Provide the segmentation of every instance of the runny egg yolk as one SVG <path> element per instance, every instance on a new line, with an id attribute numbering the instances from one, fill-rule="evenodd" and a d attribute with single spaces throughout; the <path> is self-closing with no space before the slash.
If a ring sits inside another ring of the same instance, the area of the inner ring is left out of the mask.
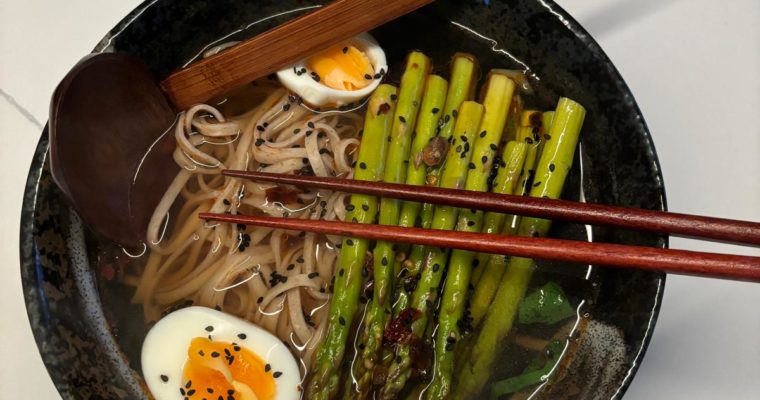
<path id="1" fill-rule="evenodd" d="M 243 347 L 234 343 L 216 342 L 203 337 L 197 337 L 192 340 L 188 350 L 188 358 L 183 371 L 183 385 L 180 391 L 184 396 L 188 393 L 197 393 L 204 397 L 214 399 L 219 398 L 241 400 L 270 400 L 274 398 L 275 390 L 274 371 L 256 355 Z"/>
<path id="2" fill-rule="evenodd" d="M 312 72 L 316 73 L 322 83 L 327 86 L 334 89 L 341 90 L 350 91 L 362 89 L 371 83 L 374 75 L 374 69 L 367 56 L 361 51 L 352 45 L 342 44 L 338 44 L 306 60 L 306 65 Z"/>

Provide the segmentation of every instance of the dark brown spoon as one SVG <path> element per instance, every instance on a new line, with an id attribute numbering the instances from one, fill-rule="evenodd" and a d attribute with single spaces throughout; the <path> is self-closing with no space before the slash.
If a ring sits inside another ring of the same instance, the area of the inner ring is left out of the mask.
<path id="1" fill-rule="evenodd" d="M 169 75 L 159 86 L 149 70 L 141 61 L 127 55 L 108 53 L 87 56 L 71 70 L 58 86 L 53 96 L 50 113 L 51 170 L 56 183 L 87 225 L 101 235 L 125 247 L 132 248 L 139 246 L 143 238 L 152 212 L 177 170 L 170 156 L 174 146 L 172 127 L 177 111 L 219 95 L 230 89 L 276 71 L 335 43 L 372 29 L 429 3 L 434 0 L 337 0 L 325 6 Z"/>

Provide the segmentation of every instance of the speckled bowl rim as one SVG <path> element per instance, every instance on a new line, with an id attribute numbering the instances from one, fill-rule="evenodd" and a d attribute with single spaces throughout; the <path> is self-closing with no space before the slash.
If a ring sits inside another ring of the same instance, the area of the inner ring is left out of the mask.
<path id="1" fill-rule="evenodd" d="M 42 348 L 41 344 L 45 336 L 44 328 L 32 324 L 32 313 L 39 314 L 45 307 L 31 288 L 34 283 L 27 272 L 36 267 L 32 247 L 34 240 L 34 213 L 37 205 L 36 200 L 41 173 L 48 155 L 47 124 L 37 145 L 26 181 L 20 221 L 20 257 L 21 277 L 28 317 L 37 346 L 49 375 L 62 396 L 72 394 L 63 392 L 57 383 L 55 375 L 49 366 L 51 362 L 57 355 L 53 352 Z M 621 90 L 633 96 L 627 84 L 607 55 L 589 33 L 571 16 L 552 0 L 535 0 L 562 20 L 564 24 L 594 56 L 605 62 L 609 71 L 615 78 Z M 624 396 L 639 368 L 652 338 L 662 303 L 666 273 L 651 273 L 659 278 L 659 289 L 656 293 L 648 325 L 636 354 L 616 393 L 617 398 Z M 667 210 L 667 198 L 661 167 L 653 139 L 638 104 L 634 100 L 631 105 L 633 111 L 639 119 L 647 148 L 651 151 L 651 160 L 656 168 L 655 174 L 660 183 L 659 188 L 663 211 Z M 143 11 L 160 0 L 145 0 L 125 17 L 99 41 L 92 52 L 107 52 L 113 38 L 139 18 Z M 663 247 L 668 247 L 668 237 L 664 236 L 661 241 Z"/>

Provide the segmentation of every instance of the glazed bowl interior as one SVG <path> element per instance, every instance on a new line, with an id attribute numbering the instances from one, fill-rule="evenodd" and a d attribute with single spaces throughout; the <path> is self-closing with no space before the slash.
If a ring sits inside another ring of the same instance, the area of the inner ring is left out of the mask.
<path id="1" fill-rule="evenodd" d="M 535 106 L 547 108 L 562 95 L 576 100 L 588 108 L 579 151 L 563 195 L 566 199 L 665 210 L 665 197 L 656 154 L 648 130 L 627 86 L 599 47 L 575 21 L 549 0 L 483 1 L 440 1 L 371 32 L 388 53 L 391 81 L 396 81 L 406 52 L 418 48 L 433 58 L 435 72 L 446 74 L 453 52 L 470 52 L 478 57 L 481 72 L 494 68 L 528 70 L 536 93 Z M 140 373 L 140 346 L 147 327 L 138 306 L 130 304 L 131 290 L 94 272 L 103 253 L 115 247 L 92 234 L 64 202 L 50 176 L 47 155 L 48 135 L 44 130 L 36 152 L 27 185 L 21 227 L 22 276 L 30 321 L 46 367 L 64 398 L 148 398 Z M 567 274 L 583 282 L 583 317 L 611 329 L 584 330 L 580 335 L 592 339 L 603 352 L 588 350 L 545 398 L 614 398 L 622 396 L 643 355 L 656 320 L 664 279 L 662 274 L 540 262 L 538 268 L 549 274 Z M 293 0 L 263 1 L 225 0 L 162 0 L 145 2 L 101 40 L 95 51 L 132 53 L 144 61 L 160 79 L 190 61 L 214 44 L 249 37 L 316 7 L 320 2 Z M 663 236 L 555 222 L 552 237 L 664 247 L 668 241 Z"/>

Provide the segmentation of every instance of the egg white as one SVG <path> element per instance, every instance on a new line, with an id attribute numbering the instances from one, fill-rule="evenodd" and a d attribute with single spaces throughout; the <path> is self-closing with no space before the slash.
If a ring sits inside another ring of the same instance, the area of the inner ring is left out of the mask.
<path id="1" fill-rule="evenodd" d="M 331 88 L 313 79 L 304 59 L 289 67 L 278 71 L 277 75 L 282 85 L 289 89 L 300 97 L 308 105 L 319 107 L 329 104 L 340 106 L 355 102 L 370 95 L 377 87 L 383 78 L 373 80 L 369 85 L 359 90 L 348 91 Z M 377 42 L 371 35 L 364 33 L 349 39 L 346 43 L 352 45 L 365 54 L 374 68 L 374 73 L 383 75 L 388 72 L 388 67 L 385 54 Z M 298 75 L 297 71 L 307 70 L 304 74 Z"/>
<path id="2" fill-rule="evenodd" d="M 275 383 L 275 400 L 300 399 L 300 373 L 296 361 L 287 348 L 279 339 L 263 329 L 249 322 L 213 309 L 201 307 L 188 307 L 171 313 L 158 321 L 145 338 L 142 349 L 142 369 L 144 378 L 152 394 L 158 400 L 179 399 L 183 398 L 178 389 L 183 383 L 182 373 L 187 358 L 187 352 L 193 338 L 211 336 L 213 341 L 234 342 L 247 349 L 272 366 L 272 371 L 283 372 L 278 378 L 273 378 Z M 162 374 L 169 379 L 165 382 L 161 379 Z M 210 333 L 206 327 L 214 327 Z M 245 339 L 241 339 L 240 334 L 245 335 Z"/>

